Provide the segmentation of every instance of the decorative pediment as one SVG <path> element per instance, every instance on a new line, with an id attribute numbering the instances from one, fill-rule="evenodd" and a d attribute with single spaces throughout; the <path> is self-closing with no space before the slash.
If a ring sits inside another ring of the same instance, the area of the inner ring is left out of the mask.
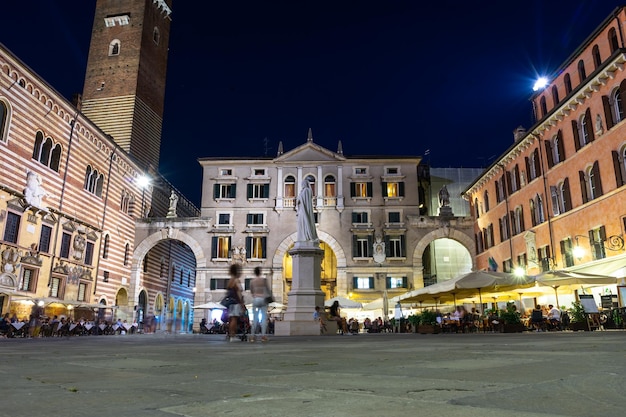
<path id="1" fill-rule="evenodd" d="M 17 281 L 17 276 L 14 275 L 9 273 L 3 273 L 1 274 L 0 275 L 0 292 L 2 292 L 2 289 L 5 288 L 10 290 L 14 290 L 16 289 Z"/>
<path id="2" fill-rule="evenodd" d="M 12 199 L 7 201 L 7 207 L 12 210 L 21 213 L 23 213 L 28 206 L 23 199 L 18 198 L 14 198 Z"/>
<path id="3" fill-rule="evenodd" d="M 86 236 L 87 240 L 91 241 L 95 241 L 98 239 L 98 235 L 92 230 L 90 230 L 86 232 Z"/>
<path id="4" fill-rule="evenodd" d="M 282 163 L 307 161 L 308 162 L 321 162 L 344 161 L 347 159 L 346 158 L 321 146 L 318 145 L 311 141 L 309 141 L 304 144 L 286 153 L 285 153 L 274 159 L 274 162 L 278 162 Z"/>
<path id="5" fill-rule="evenodd" d="M 66 231 L 72 233 L 77 230 L 77 226 L 71 221 L 66 221 L 68 222 L 64 223 L 62 227 L 64 231 Z"/>

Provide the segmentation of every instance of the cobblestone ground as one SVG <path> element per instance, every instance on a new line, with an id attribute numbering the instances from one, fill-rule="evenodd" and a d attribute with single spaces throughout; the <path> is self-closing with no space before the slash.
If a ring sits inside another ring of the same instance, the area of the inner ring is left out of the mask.
<path id="1" fill-rule="evenodd" d="M 134 416 L 233 416 L 334 416 L 436 416 L 525 417 L 534 416 L 621 417 L 625 416 L 626 332 L 622 331 L 502 334 L 362 334 L 354 336 L 274 337 L 267 343 L 227 342 L 222 335 L 149 335 L 97 336 L 39 339 L 0 339 L 2 358 L 0 368 L 1 416 L 12 417 L 29 416 Z"/>

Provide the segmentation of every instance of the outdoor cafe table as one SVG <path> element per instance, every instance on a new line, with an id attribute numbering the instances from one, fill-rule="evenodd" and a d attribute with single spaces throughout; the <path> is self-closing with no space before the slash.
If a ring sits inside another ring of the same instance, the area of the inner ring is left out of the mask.
<path id="1" fill-rule="evenodd" d="M 26 323 L 22 322 L 14 322 L 16 323 L 11 323 L 11 324 L 16 330 L 20 330 Z"/>

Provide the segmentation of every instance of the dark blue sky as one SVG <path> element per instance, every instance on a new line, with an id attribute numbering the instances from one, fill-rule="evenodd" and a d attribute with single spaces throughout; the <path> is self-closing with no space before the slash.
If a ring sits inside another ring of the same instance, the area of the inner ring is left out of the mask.
<path id="1" fill-rule="evenodd" d="M 192 1 L 174 0 L 160 172 L 197 205 L 201 194 L 201 172 L 197 158 L 227 156 L 243 157 L 274 156 L 282 139 L 285 152 L 305 142 L 308 128 L 312 128 L 315 142 L 334 151 L 341 139 L 345 155 L 425 155 L 433 167 L 485 167 L 511 145 L 516 126 L 532 126 L 530 98 L 536 75 L 553 72 L 621 2 L 612 0 L 441 1 L 427 2 L 409 0 L 259 1 Z M 4 4 L 0 19 L 0 41 L 66 97 L 82 90 L 95 0 L 33 0 Z"/>

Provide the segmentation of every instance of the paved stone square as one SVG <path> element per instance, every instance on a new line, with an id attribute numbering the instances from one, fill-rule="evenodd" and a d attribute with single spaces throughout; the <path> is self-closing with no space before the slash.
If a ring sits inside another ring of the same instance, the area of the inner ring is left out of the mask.
<path id="1" fill-rule="evenodd" d="M 425 416 L 536 417 L 540 416 L 619 417 L 626 415 L 626 332 L 622 331 L 502 334 L 362 334 L 354 336 L 274 337 L 267 343 L 226 342 L 223 335 L 149 335 L 97 336 L 39 339 L 0 339 L 2 362 L 0 367 L 1 417 L 39 416 L 77 417 L 90 416 L 174 417 L 225 416 L 325 416 Z"/>

